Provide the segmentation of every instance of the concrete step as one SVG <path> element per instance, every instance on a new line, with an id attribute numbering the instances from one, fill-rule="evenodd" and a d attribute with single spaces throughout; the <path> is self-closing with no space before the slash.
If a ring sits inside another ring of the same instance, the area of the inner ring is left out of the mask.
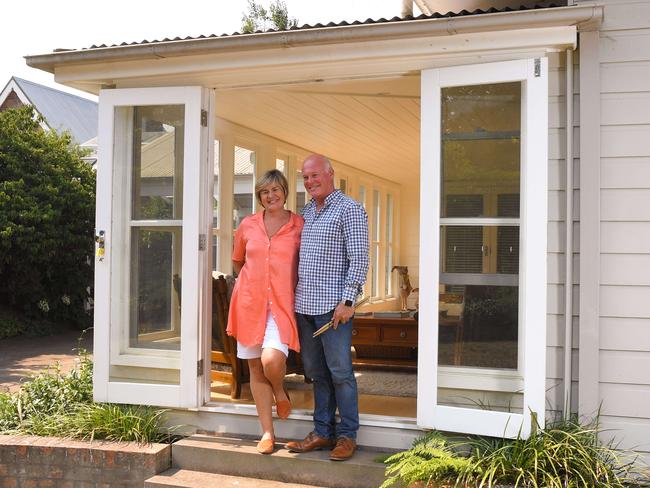
<path id="1" fill-rule="evenodd" d="M 298 484 L 250 478 L 245 478 L 220 474 L 185 470 L 172 468 L 145 481 L 144 488 L 226 488 L 230 487 L 243 488 L 323 488 L 310 485 Z"/>
<path id="2" fill-rule="evenodd" d="M 172 447 L 172 467 L 185 470 L 261 479 L 331 488 L 377 488 L 383 483 L 385 466 L 375 460 L 384 453 L 374 450 L 360 448 L 349 461 L 337 462 L 329 460 L 329 451 L 317 451 L 303 454 L 291 453 L 278 443 L 275 452 L 271 455 L 261 455 L 255 450 L 256 442 L 248 439 L 202 435 L 197 434 L 177 442 Z"/>

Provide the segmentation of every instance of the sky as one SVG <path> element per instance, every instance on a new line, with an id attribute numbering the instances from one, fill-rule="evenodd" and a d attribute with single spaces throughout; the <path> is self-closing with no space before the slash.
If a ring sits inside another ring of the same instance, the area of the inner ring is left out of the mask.
<path id="1" fill-rule="evenodd" d="M 12 75 L 89 98 L 95 97 L 55 83 L 53 75 L 27 66 L 23 57 L 29 55 L 50 53 L 57 48 L 79 49 L 102 44 L 107 45 L 146 40 L 228 33 L 240 30 L 242 16 L 247 10 L 247 0 L 113 0 L 107 1 L 85 0 L 30 0 L 3 2 L 2 9 L 3 22 L 0 31 L 0 91 Z M 309 24 L 360 20 L 399 16 L 401 9 L 401 0 L 285 0 L 290 16 L 298 19 L 299 25 Z M 271 0 L 256 0 L 267 7 Z"/>

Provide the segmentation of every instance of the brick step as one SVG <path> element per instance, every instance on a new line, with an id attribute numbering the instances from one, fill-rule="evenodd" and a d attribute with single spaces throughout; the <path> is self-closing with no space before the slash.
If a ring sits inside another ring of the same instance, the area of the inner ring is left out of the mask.
<path id="1" fill-rule="evenodd" d="M 245 478 L 220 474 L 185 470 L 172 468 L 149 479 L 144 484 L 144 488 L 202 488 L 211 487 L 226 488 L 230 487 L 243 488 L 323 488 L 310 485 L 299 484 L 250 478 Z"/>
<path id="2" fill-rule="evenodd" d="M 383 483 L 385 466 L 376 460 L 383 452 L 364 448 L 359 448 L 351 460 L 338 462 L 329 460 L 329 451 L 317 451 L 303 454 L 291 453 L 278 443 L 276 452 L 271 455 L 261 455 L 255 450 L 256 442 L 248 439 L 202 435 L 193 435 L 172 445 L 172 467 L 177 469 L 261 479 L 331 488 L 377 488 Z"/>

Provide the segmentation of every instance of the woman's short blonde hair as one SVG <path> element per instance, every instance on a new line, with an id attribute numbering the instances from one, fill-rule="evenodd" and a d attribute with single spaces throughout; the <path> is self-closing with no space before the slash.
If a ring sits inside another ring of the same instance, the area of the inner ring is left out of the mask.
<path id="1" fill-rule="evenodd" d="M 263 188 L 270 184 L 275 184 L 279 185 L 282 189 L 284 194 L 285 202 L 288 197 L 289 191 L 288 186 L 288 182 L 286 178 L 282 172 L 276 169 L 265 172 L 257 181 L 255 187 L 255 194 L 258 202 L 262 205 L 261 198 L 261 192 Z"/>

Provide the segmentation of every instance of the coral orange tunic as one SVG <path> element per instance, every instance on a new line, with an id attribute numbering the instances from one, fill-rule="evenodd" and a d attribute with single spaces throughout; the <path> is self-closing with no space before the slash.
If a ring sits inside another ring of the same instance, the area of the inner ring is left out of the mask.
<path id="1" fill-rule="evenodd" d="M 300 348 L 294 309 L 294 302 L 301 232 L 304 224 L 302 217 L 292 213 L 288 222 L 283 226 L 269 239 L 263 221 L 263 210 L 244 219 L 236 231 L 234 240 L 233 261 L 245 261 L 234 288 L 230 305 L 227 333 L 246 346 L 258 345 L 263 343 L 266 325 L 267 310 L 270 310 L 279 330 L 281 341 L 297 352 Z"/>

